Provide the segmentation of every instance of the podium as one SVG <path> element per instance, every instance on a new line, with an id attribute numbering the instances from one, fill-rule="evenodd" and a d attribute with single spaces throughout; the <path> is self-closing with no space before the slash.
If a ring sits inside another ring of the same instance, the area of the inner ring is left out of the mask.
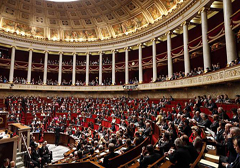
<path id="1" fill-rule="evenodd" d="M 0 129 L 7 129 L 7 118 L 8 112 L 2 111 L 0 111 Z"/>
<path id="2" fill-rule="evenodd" d="M 7 118 L 8 112 L 2 112 L 1 110 L 0 115 L 0 138 L 1 136 L 0 143 L 0 165 L 2 165 L 5 158 L 7 158 L 11 160 L 16 161 L 17 145 L 19 137 L 20 136 L 16 136 L 11 138 L 10 133 L 12 133 L 8 130 L 7 129 Z"/>
<path id="3" fill-rule="evenodd" d="M 31 128 L 21 123 L 13 123 L 9 124 L 9 125 L 11 129 L 9 129 L 13 132 L 17 132 L 15 133 L 19 136 L 18 147 L 20 153 L 22 150 L 21 151 L 22 147 L 22 136 L 23 134 L 27 136 L 26 147 L 29 147 L 30 143 L 30 130 Z"/>

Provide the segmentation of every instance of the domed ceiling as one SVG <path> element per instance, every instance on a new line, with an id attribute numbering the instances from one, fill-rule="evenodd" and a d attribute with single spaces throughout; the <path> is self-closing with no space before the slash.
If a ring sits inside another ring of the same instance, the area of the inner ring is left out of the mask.
<path id="1" fill-rule="evenodd" d="M 36 38 L 42 38 L 50 40 L 76 42 L 101 40 L 114 38 L 139 31 L 159 20 L 173 10 L 182 0 L 76 0 L 73 2 L 55 2 L 44 0 L 0 0 L 0 18 L 1 16 L 0 29 L 5 31 L 24 36 Z"/>

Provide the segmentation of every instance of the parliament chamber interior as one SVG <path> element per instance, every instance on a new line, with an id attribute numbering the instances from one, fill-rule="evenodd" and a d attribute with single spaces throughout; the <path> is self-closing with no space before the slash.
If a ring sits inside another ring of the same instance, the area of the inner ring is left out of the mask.
<path id="1" fill-rule="evenodd" d="M 0 168 L 7 168 L 128 168 L 240 168 L 240 12 L 240 0 L 0 0 Z"/>

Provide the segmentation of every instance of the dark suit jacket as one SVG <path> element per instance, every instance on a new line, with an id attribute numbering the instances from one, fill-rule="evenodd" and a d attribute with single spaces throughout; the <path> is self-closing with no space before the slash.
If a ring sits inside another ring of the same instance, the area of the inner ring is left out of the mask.
<path id="1" fill-rule="evenodd" d="M 190 136 L 192 132 L 191 128 L 188 124 L 187 126 L 183 128 L 182 132 L 188 136 Z"/>
<path id="2" fill-rule="evenodd" d="M 236 150 L 234 148 L 232 138 L 228 138 L 227 141 L 227 148 L 229 152 L 228 161 L 228 163 L 234 162 L 237 156 Z"/>
<path id="3" fill-rule="evenodd" d="M 168 141 L 169 142 L 162 142 L 164 143 L 160 142 L 158 145 L 159 145 L 161 155 L 165 154 L 164 153 L 164 152 L 168 152 L 169 150 L 173 145 L 172 143 Z"/>
<path id="4" fill-rule="evenodd" d="M 175 151 L 175 152 L 170 155 L 169 156 L 170 162 L 172 162 L 174 164 L 176 165 L 173 167 L 178 168 L 189 168 L 189 164 L 191 163 L 192 158 L 187 148 L 183 147 L 180 148 Z"/>
<path id="5" fill-rule="evenodd" d="M 193 145 L 194 144 L 190 143 L 185 146 L 188 150 L 190 154 L 190 155 L 192 158 L 191 163 L 193 163 L 196 159 L 198 157 L 198 153 L 196 149 Z"/>
<path id="6" fill-rule="evenodd" d="M 210 129 L 215 132 L 217 132 L 217 128 L 219 127 L 219 122 L 218 121 L 214 121 L 210 126 Z"/>
<path id="7" fill-rule="evenodd" d="M 125 152 L 126 152 L 134 148 L 134 146 L 130 145 L 132 146 L 126 147 L 128 148 L 122 151 Z"/>
<path id="8" fill-rule="evenodd" d="M 141 154 L 140 161 L 140 168 L 147 168 L 148 165 L 153 163 L 158 160 L 161 156 L 161 155 L 157 153 L 153 153 L 153 154 L 145 156 L 143 157 Z"/>
<path id="9" fill-rule="evenodd" d="M 240 158 L 239 154 L 238 154 L 234 162 L 232 162 L 229 166 L 228 164 L 227 168 L 239 168 L 240 166 Z"/>
<path id="10" fill-rule="evenodd" d="M 112 157 L 118 156 L 118 154 L 113 152 L 105 156 L 103 162 L 103 166 L 107 168 L 109 167 L 109 159 L 114 158 Z"/>
<path id="11" fill-rule="evenodd" d="M 56 127 L 55 130 L 55 136 L 60 136 L 60 131 L 61 131 L 60 127 Z"/>

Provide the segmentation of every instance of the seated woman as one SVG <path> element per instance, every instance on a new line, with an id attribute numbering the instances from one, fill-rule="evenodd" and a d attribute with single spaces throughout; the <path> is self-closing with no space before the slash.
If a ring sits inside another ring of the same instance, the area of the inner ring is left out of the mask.
<path id="1" fill-rule="evenodd" d="M 197 126 L 193 126 L 192 129 L 192 134 L 189 138 L 189 142 L 192 142 L 194 147 L 195 147 L 195 148 L 199 153 L 201 150 L 202 144 L 201 131 Z"/>

